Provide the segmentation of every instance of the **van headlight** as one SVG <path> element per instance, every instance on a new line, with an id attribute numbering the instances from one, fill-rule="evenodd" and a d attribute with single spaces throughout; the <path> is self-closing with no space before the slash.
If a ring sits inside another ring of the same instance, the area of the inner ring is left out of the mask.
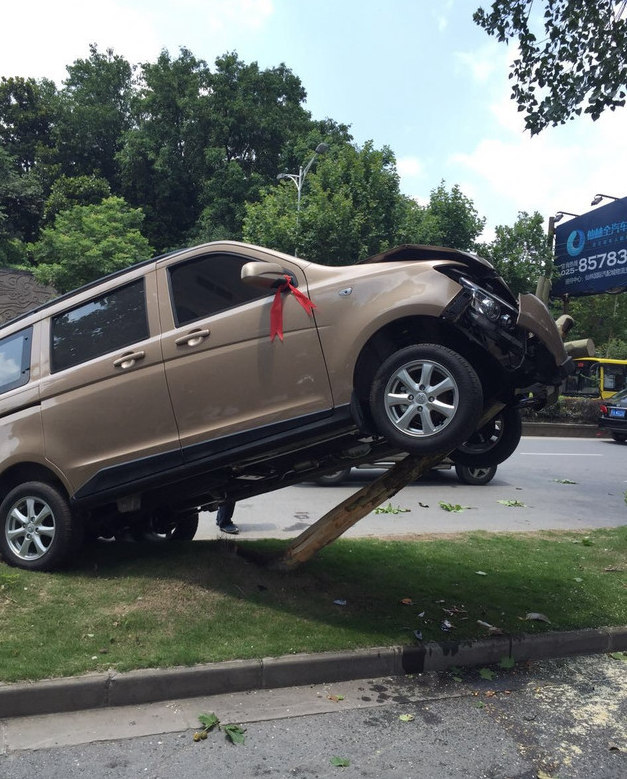
<path id="1" fill-rule="evenodd" d="M 496 300 L 486 295 L 482 290 L 476 289 L 473 292 L 473 296 L 471 304 L 479 313 L 483 314 L 486 318 L 492 322 L 497 322 L 500 318 L 502 309 Z"/>

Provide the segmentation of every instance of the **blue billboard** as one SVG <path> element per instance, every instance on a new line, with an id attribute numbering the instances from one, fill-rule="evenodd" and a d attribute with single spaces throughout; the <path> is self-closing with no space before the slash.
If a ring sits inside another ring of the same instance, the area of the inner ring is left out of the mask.
<path id="1" fill-rule="evenodd" d="M 555 227 L 555 264 L 558 276 L 553 281 L 552 296 L 566 295 L 579 296 L 610 291 L 615 292 L 627 289 L 627 196 L 570 220 L 566 223 Z"/>

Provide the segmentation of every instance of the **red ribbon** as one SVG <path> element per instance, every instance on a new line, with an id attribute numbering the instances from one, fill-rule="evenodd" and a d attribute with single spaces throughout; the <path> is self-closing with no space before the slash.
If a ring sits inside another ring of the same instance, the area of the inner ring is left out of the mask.
<path id="1" fill-rule="evenodd" d="M 316 306 L 310 299 L 293 285 L 289 276 L 285 275 L 285 281 L 277 288 L 271 309 L 271 322 L 270 337 L 272 341 L 277 335 L 283 342 L 283 324 L 282 320 L 283 304 L 283 293 L 287 292 L 291 292 L 306 312 L 311 315 Z"/>

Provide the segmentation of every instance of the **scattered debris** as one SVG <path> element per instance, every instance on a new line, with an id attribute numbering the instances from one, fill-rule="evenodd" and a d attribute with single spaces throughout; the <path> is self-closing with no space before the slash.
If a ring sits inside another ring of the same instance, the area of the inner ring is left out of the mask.
<path id="1" fill-rule="evenodd" d="M 574 481 L 569 479 L 559 479 L 555 478 L 557 479 L 553 479 L 554 482 L 564 484 L 573 485 L 578 483 Z"/>
<path id="2" fill-rule="evenodd" d="M 207 739 L 209 732 L 217 726 L 233 744 L 243 744 L 245 741 L 245 729 L 238 725 L 232 724 L 221 725 L 219 720 L 214 712 L 209 714 L 201 714 L 198 718 L 202 726 L 202 730 L 196 731 L 193 735 L 193 740 L 196 742 Z"/>
<path id="3" fill-rule="evenodd" d="M 407 513 L 411 510 L 407 508 L 402 508 L 399 506 L 395 507 L 394 508 L 390 502 L 386 507 L 380 506 L 374 509 L 374 513 L 377 514 L 385 513 L 388 514 L 392 514 Z"/>
<path id="4" fill-rule="evenodd" d="M 337 599 L 333 601 L 334 606 L 335 605 L 342 606 L 342 607 L 347 605 L 347 601 L 344 599 Z"/>
<path id="5" fill-rule="evenodd" d="M 481 576 L 485 576 L 489 575 L 485 572 L 480 570 L 479 571 L 475 571 L 476 574 Z"/>
<path id="6" fill-rule="evenodd" d="M 459 513 L 466 509 L 470 509 L 472 507 L 463 506 L 459 504 L 455 504 L 447 503 L 441 500 L 439 503 L 440 508 L 448 512 L 455 513 Z"/>
<path id="7" fill-rule="evenodd" d="M 448 620 L 446 619 L 442 621 L 441 626 L 441 630 L 445 632 L 449 632 L 450 630 L 455 629 L 455 626 Z"/>
<path id="8" fill-rule="evenodd" d="M 545 622 L 549 624 L 552 624 L 550 620 L 544 614 L 536 612 L 530 612 L 526 614 L 524 619 L 527 621 L 540 621 Z"/>
<path id="9" fill-rule="evenodd" d="M 503 631 L 501 628 L 492 625 L 482 620 L 477 620 L 477 624 L 486 629 L 492 635 L 503 635 Z"/>
<path id="10" fill-rule="evenodd" d="M 335 694 L 327 696 L 328 700 L 332 701 L 333 702 L 339 702 L 344 700 L 346 696 L 339 694 Z"/>

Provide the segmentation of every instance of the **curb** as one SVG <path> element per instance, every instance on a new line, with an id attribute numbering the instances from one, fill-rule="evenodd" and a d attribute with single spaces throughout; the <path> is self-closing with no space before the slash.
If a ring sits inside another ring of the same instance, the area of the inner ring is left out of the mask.
<path id="1" fill-rule="evenodd" d="M 495 664 L 505 655 L 520 662 L 580 654 L 592 654 L 627 650 L 627 626 L 515 636 L 507 636 L 463 642 L 435 642 L 422 645 L 311 654 L 300 654 L 254 660 L 239 660 L 189 667 L 138 670 L 125 673 L 112 672 L 30 683 L 0 684 L 0 718 L 7 718 L 151 703 L 159 701 L 255 690 L 297 686 L 440 671 L 452 666 L 470 666 Z"/>
<path id="2" fill-rule="evenodd" d="M 522 432 L 523 436 L 539 436 L 573 438 L 572 437 L 611 439 L 611 435 L 608 431 L 592 424 L 549 422 L 537 422 L 527 421 L 523 419 L 522 426 Z"/>

